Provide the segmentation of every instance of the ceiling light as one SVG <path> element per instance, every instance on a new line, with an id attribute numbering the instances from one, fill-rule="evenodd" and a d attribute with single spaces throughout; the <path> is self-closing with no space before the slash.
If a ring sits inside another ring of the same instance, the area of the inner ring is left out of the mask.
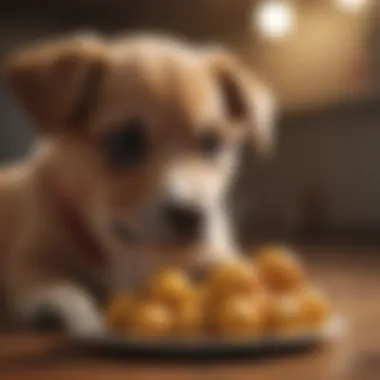
<path id="1" fill-rule="evenodd" d="M 336 0 L 338 5 L 342 10 L 349 11 L 358 11 L 364 7 L 368 2 L 368 0 Z"/>
<path id="2" fill-rule="evenodd" d="M 270 38 L 277 39 L 285 37 L 291 32 L 294 22 L 294 12 L 289 3 L 283 0 L 270 0 L 262 3 L 258 8 L 254 10 L 252 24 L 258 28 L 260 33 L 264 36 Z"/>

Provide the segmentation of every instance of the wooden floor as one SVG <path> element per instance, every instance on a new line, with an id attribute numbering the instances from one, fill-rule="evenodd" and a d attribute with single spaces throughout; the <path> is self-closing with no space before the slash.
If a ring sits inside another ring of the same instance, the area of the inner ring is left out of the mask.
<path id="1" fill-rule="evenodd" d="M 197 379 L 218 380 L 231 379 L 246 380 L 380 380 L 380 248 L 337 248 L 331 247 L 303 248 L 305 259 L 314 279 L 330 293 L 336 309 L 347 317 L 349 322 L 349 331 L 341 341 L 313 352 L 284 357 L 268 358 L 261 360 L 249 359 L 207 363 L 187 363 L 150 361 L 114 358 L 94 357 L 87 352 L 81 351 L 69 340 L 57 334 L 45 334 L 12 332 L 7 328 L 0 336 L 0 380 L 67 379 L 72 380 L 82 378 L 114 380 L 118 379 L 165 380 Z"/>

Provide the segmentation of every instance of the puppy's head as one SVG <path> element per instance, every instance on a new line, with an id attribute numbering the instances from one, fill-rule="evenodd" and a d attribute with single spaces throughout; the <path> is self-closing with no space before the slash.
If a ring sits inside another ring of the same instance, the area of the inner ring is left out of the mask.
<path id="1" fill-rule="evenodd" d="M 92 35 L 66 39 L 15 53 L 10 58 L 7 70 L 9 82 L 19 102 L 41 133 L 54 146 L 51 164 L 60 185 L 94 226 L 104 243 L 122 250 L 130 246 L 165 248 L 181 245 L 183 251 L 203 243 L 217 214 L 223 206 L 223 196 L 234 172 L 239 147 L 244 140 L 251 139 L 259 153 L 271 150 L 273 102 L 265 86 L 233 56 L 223 50 L 199 49 L 164 38 L 136 37 L 107 41 Z"/>

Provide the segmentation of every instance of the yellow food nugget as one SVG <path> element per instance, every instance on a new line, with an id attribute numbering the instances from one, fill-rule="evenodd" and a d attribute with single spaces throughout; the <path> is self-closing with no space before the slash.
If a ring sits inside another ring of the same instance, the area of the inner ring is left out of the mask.
<path id="1" fill-rule="evenodd" d="M 300 331 L 304 328 L 302 317 L 301 307 L 298 296 L 295 293 L 290 295 L 282 295 L 274 299 L 271 310 L 271 332 L 284 333 L 292 333 Z"/>
<path id="2" fill-rule="evenodd" d="M 152 278 L 147 287 L 147 295 L 150 299 L 168 304 L 168 305 L 176 307 L 188 301 L 192 296 L 193 292 L 191 283 L 187 275 L 183 271 L 175 269 L 167 269 L 160 272 Z"/>
<path id="3" fill-rule="evenodd" d="M 263 289 L 258 293 L 252 294 L 252 301 L 254 305 L 258 308 L 261 314 L 260 318 L 261 318 L 262 327 L 264 331 L 270 329 L 271 325 L 273 324 L 272 319 L 273 312 L 272 310 L 274 306 L 274 302 L 272 294 Z"/>
<path id="4" fill-rule="evenodd" d="M 211 297 L 218 298 L 221 300 L 236 294 L 249 294 L 258 290 L 261 286 L 260 276 L 257 269 L 252 264 L 245 262 L 229 261 L 218 265 L 212 270 L 208 279 L 207 280 L 207 286 L 211 294 Z"/>
<path id="5" fill-rule="evenodd" d="M 307 327 L 312 328 L 317 328 L 323 325 L 327 321 L 329 314 L 329 305 L 328 300 L 325 294 L 321 291 L 313 287 L 309 287 L 300 291 L 299 295 L 299 299 L 302 317 L 303 324 Z"/>
<path id="6" fill-rule="evenodd" d="M 134 304 L 134 298 L 128 293 L 120 293 L 111 300 L 106 311 L 106 317 L 107 325 L 113 330 L 124 330 L 128 328 L 129 321 L 131 312 Z"/>
<path id="7" fill-rule="evenodd" d="M 152 339 L 169 337 L 172 333 L 173 321 L 173 315 L 171 310 L 166 306 L 157 302 L 147 301 L 141 301 L 134 311 L 132 312 L 129 329 L 130 335 L 141 338 L 152 338 Z"/>
<path id="8" fill-rule="evenodd" d="M 300 288 L 304 280 L 304 276 L 302 267 L 300 263 L 291 252 L 281 247 L 270 247 L 264 249 L 255 260 L 259 269 L 259 271 L 267 287 L 276 292 L 286 292 L 293 291 Z"/>
<path id="9" fill-rule="evenodd" d="M 200 336 L 204 332 L 205 322 L 205 305 L 199 294 L 191 300 L 187 302 L 177 309 L 174 316 L 175 330 L 175 334 L 181 336 L 187 337 L 191 337 Z"/>
<path id="10" fill-rule="evenodd" d="M 231 296 L 224 300 L 219 307 L 216 327 L 219 335 L 230 338 L 247 338 L 258 335 L 261 332 L 262 324 L 261 312 L 260 307 L 254 304 L 249 296 Z"/>

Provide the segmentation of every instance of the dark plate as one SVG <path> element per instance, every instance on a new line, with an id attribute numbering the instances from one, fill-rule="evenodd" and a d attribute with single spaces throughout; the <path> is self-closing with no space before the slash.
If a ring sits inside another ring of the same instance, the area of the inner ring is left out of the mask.
<path id="1" fill-rule="evenodd" d="M 109 334 L 102 336 L 79 336 L 75 337 L 80 346 L 89 349 L 104 353 L 115 355 L 129 356 L 170 357 L 177 357 L 193 359 L 198 358 L 203 358 L 208 359 L 226 357 L 259 357 L 271 355 L 290 354 L 290 353 L 307 351 L 318 347 L 322 344 L 331 342 L 337 339 L 341 336 L 344 327 L 343 318 L 334 315 L 330 320 L 325 327 L 320 330 L 295 335 L 277 336 L 269 336 L 260 338 L 237 340 L 208 339 L 204 338 L 184 340 L 173 339 L 161 340 L 140 340 L 111 335 Z"/>

